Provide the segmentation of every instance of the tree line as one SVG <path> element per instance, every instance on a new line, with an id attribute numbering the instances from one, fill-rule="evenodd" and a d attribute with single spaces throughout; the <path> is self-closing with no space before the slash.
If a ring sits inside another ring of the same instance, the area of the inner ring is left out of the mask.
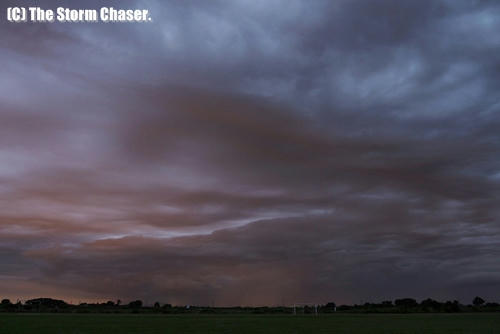
<path id="1" fill-rule="evenodd" d="M 0 312 L 16 312 L 39 313 L 53 312 L 74 313 L 171 313 L 175 314 L 186 313 L 237 313 L 268 314 L 272 313 L 297 314 L 336 313 L 336 312 L 345 313 L 419 313 L 430 312 L 435 313 L 448 312 L 500 312 L 500 304 L 496 302 L 487 302 L 477 295 L 469 304 L 463 305 L 456 300 L 442 302 L 429 298 L 423 300 L 419 303 L 416 299 L 410 298 L 397 299 L 393 301 L 383 301 L 379 303 L 369 303 L 349 305 L 336 305 L 333 301 L 323 305 L 280 306 L 244 307 L 227 307 L 193 306 L 188 305 L 176 306 L 166 303 L 156 302 L 152 305 L 146 305 L 140 300 L 135 300 L 128 303 L 123 303 L 119 300 L 100 303 L 87 303 L 71 304 L 61 300 L 50 298 L 38 298 L 21 301 L 11 302 L 8 298 L 0 301 Z"/>

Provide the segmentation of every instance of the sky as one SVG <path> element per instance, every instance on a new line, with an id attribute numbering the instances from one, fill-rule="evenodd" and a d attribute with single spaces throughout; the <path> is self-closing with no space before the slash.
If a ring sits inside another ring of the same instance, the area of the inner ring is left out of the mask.
<path id="1" fill-rule="evenodd" d="M 181 305 L 289 305 L 295 303 L 365 303 L 407 297 L 469 302 L 478 294 L 488 301 L 500 301 L 500 5 L 499 1 L 429 0 L 323 0 L 49 1 L 36 1 L 43 8 L 96 8 L 105 7 L 150 9 L 151 23 L 8 23 L 4 17 L 8 6 L 32 5 L 27 1 L 2 1 L 0 23 L 0 295 L 11 300 L 43 297 L 61 298 L 71 302 L 140 299 L 150 304 L 156 301 Z"/>

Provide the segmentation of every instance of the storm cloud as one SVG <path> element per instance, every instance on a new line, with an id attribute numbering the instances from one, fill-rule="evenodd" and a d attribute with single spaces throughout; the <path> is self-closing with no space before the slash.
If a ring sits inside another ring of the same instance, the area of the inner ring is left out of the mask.
<path id="1" fill-rule="evenodd" d="M 154 21 L 146 23 L 2 23 L 0 86 L 0 295 L 13 299 L 46 296 L 77 300 L 139 299 L 184 304 L 227 305 L 291 304 L 295 302 L 355 303 L 404 297 L 471 300 L 477 294 L 488 300 L 500 300 L 500 207 L 500 79 L 500 5 L 494 1 L 142 1 L 113 4 L 119 8 L 148 8 Z M 66 2 L 70 8 L 99 8 L 107 2 Z M 39 6 L 53 9 L 61 3 L 45 2 Z"/>

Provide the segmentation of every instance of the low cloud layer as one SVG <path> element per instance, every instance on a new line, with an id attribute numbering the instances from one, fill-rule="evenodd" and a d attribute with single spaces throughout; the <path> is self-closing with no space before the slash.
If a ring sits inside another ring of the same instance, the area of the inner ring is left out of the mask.
<path id="1" fill-rule="evenodd" d="M 385 1 L 282 1 L 186 2 L 140 1 L 129 6 L 150 9 L 154 22 L 141 24 L 11 24 L 1 21 L 0 59 L 5 66 L 0 81 L 0 265 L 0 295 L 12 298 L 55 296 L 75 302 L 79 300 L 136 299 L 184 304 L 227 305 L 291 304 L 295 302 L 357 303 L 404 297 L 471 300 L 477 294 L 488 300 L 499 300 L 500 275 L 499 256 L 500 141 L 499 130 L 500 8 L 495 1 L 427 1 L 411 2 Z M 103 5 L 85 2 L 78 7 Z M 66 5 L 77 9 L 75 1 Z"/>

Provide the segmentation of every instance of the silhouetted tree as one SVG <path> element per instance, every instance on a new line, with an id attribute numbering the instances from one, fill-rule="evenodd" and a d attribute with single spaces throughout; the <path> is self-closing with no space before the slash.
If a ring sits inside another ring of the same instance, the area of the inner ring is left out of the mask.
<path id="1" fill-rule="evenodd" d="M 69 305 L 65 302 L 66 301 L 49 298 L 38 298 L 34 299 L 28 300 L 24 303 L 27 305 L 37 306 L 41 306 L 51 308 L 63 307 L 67 307 Z"/>
<path id="2" fill-rule="evenodd" d="M 392 307 L 393 305 L 392 301 L 382 301 L 381 305 L 383 306 L 381 307 Z"/>
<path id="3" fill-rule="evenodd" d="M 473 302 L 472 300 L 474 306 L 480 306 L 484 304 L 485 302 L 485 300 L 478 296 L 476 296 L 473 300 Z"/>
<path id="4" fill-rule="evenodd" d="M 12 304 L 10 300 L 8 299 L 2 299 L 1 304 L 3 306 L 8 306 Z"/>
<path id="5" fill-rule="evenodd" d="M 351 310 L 352 308 L 352 306 L 348 305 L 340 305 L 338 308 L 339 311 L 344 311 Z"/>
<path id="6" fill-rule="evenodd" d="M 420 305 L 425 308 L 430 309 L 436 310 L 440 308 L 441 307 L 441 303 L 437 301 L 430 298 L 426 298 L 428 299 L 423 300 Z"/>
<path id="7" fill-rule="evenodd" d="M 460 311 L 459 302 L 456 300 L 452 301 L 446 301 L 444 304 L 444 311 L 447 312 L 458 312 Z"/>
<path id="8" fill-rule="evenodd" d="M 154 308 L 156 309 L 160 308 L 160 303 L 159 302 L 155 302 L 154 304 Z"/>
<path id="9" fill-rule="evenodd" d="M 131 308 L 141 308 L 143 304 L 144 303 L 140 300 L 136 300 L 131 302 L 127 305 Z"/>
<path id="10" fill-rule="evenodd" d="M 418 304 L 416 300 L 412 298 L 405 298 L 401 299 L 396 299 L 394 302 L 395 305 L 398 306 L 407 308 L 411 307 L 415 307 L 419 305 Z"/>

